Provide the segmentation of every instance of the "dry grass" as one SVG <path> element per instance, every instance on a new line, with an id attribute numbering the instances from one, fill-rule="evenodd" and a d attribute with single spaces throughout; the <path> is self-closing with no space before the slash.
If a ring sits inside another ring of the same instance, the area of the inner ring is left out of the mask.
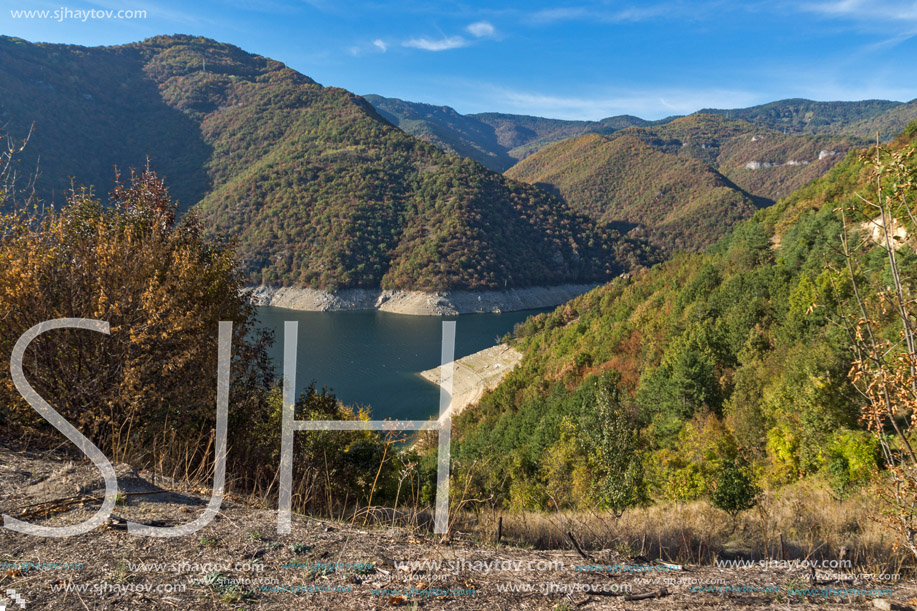
<path id="1" fill-rule="evenodd" d="M 702 501 L 684 504 L 664 503 L 628 511 L 617 521 L 608 513 L 559 512 L 553 513 L 492 513 L 464 514 L 457 527 L 474 532 L 483 540 L 493 540 L 498 518 L 503 520 L 503 542 L 538 549 L 569 549 L 572 545 L 566 533 L 572 533 L 584 550 L 613 550 L 624 554 L 689 564 L 712 564 L 717 559 L 791 559 L 816 561 L 849 560 L 852 567 L 866 573 L 913 573 L 916 564 L 906 551 L 895 546 L 895 535 L 874 519 L 880 509 L 868 489 L 841 501 L 821 484 L 802 482 L 765 493 L 759 506 L 740 515 L 735 525 L 727 514 Z"/>
<path id="2" fill-rule="evenodd" d="M 718 559 L 850 560 L 852 568 L 864 573 L 914 574 L 917 566 L 906 550 L 895 545 L 896 536 L 874 518 L 882 512 L 873 490 L 865 489 L 845 499 L 838 499 L 825 485 L 813 479 L 763 493 L 758 507 L 742 513 L 734 524 L 730 516 L 702 501 L 687 503 L 666 502 L 627 511 L 618 521 L 607 512 L 533 512 L 513 513 L 497 510 L 474 510 L 490 503 L 468 497 L 454 480 L 449 531 L 466 533 L 483 543 L 494 543 L 498 520 L 502 519 L 502 543 L 542 550 L 571 549 L 570 532 L 584 550 L 611 550 L 621 554 L 686 564 L 712 564 Z M 360 504 L 357 499 L 329 499 L 326 509 L 313 517 L 332 518 L 358 527 L 383 526 L 406 528 L 410 533 L 431 534 L 433 510 L 419 503 L 419 489 L 413 473 L 404 475 L 394 507 Z M 207 489 L 212 483 L 212 463 L 194 458 L 202 446 L 205 455 L 212 453 L 212 440 L 199 439 L 187 444 L 164 438 L 151 453 L 156 458 L 150 470 L 159 478 L 196 488 Z M 276 480 L 261 489 L 240 486 L 230 478 L 227 486 L 232 496 L 254 507 L 271 508 L 276 506 Z M 320 494 L 321 481 L 297 481 L 294 500 Z M 294 511 L 303 511 L 304 507 L 294 502 Z M 211 468 L 190 468 L 201 463 Z"/>

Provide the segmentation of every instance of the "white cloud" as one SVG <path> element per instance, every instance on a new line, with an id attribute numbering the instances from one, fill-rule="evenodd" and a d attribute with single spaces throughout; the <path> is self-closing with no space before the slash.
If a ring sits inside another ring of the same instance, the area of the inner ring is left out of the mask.
<path id="1" fill-rule="evenodd" d="M 529 22 L 538 25 L 565 21 L 586 20 L 607 23 L 621 23 L 636 22 L 666 16 L 671 17 L 681 14 L 684 10 L 678 5 L 672 5 L 660 4 L 626 8 L 618 10 L 608 10 L 604 8 L 574 7 L 544 9 L 531 14 L 528 18 Z M 696 7 L 693 11 L 697 12 L 700 8 Z"/>
<path id="2" fill-rule="evenodd" d="M 469 33 L 478 38 L 495 36 L 496 30 L 492 24 L 486 21 L 480 21 L 468 25 L 466 29 Z"/>
<path id="3" fill-rule="evenodd" d="M 874 42 L 860 46 L 856 52 L 863 54 L 885 52 L 917 36 L 917 2 L 895 0 L 884 2 L 865 2 L 861 0 L 821 0 L 792 6 L 793 9 L 819 16 L 824 19 L 846 24 L 854 30 L 880 37 Z"/>
<path id="4" fill-rule="evenodd" d="M 470 38 L 460 35 L 447 36 L 443 33 L 441 38 L 436 39 L 424 37 L 410 39 L 402 42 L 402 46 L 429 51 L 443 51 L 465 47 L 476 43 L 475 39 L 495 38 L 497 34 L 496 28 L 488 21 L 471 22 L 464 30 L 474 38 Z"/>
<path id="5" fill-rule="evenodd" d="M 426 38 L 417 38 L 408 40 L 402 43 L 405 47 L 415 48 L 430 51 L 441 51 L 454 49 L 463 47 L 469 44 L 468 40 L 461 36 L 452 36 L 437 40 L 433 40 Z"/>
<path id="6" fill-rule="evenodd" d="M 828 1 L 802 4 L 801 9 L 834 17 L 847 17 L 872 21 L 879 20 L 904 21 L 909 22 L 917 21 L 917 6 L 914 2 L 902 1 L 880 2 L 857 0 L 834 0 Z"/>
<path id="7" fill-rule="evenodd" d="M 536 23 L 550 23 L 554 22 L 581 19 L 586 17 L 591 13 L 583 7 L 572 7 L 566 8 L 547 9 L 541 10 L 531 15 L 530 20 Z"/>
<path id="8" fill-rule="evenodd" d="M 369 43 L 362 43 L 358 45 L 352 46 L 347 49 L 347 53 L 355 57 L 363 56 L 369 54 L 380 53 L 384 53 L 388 50 L 389 44 L 381 39 L 376 39 Z"/>

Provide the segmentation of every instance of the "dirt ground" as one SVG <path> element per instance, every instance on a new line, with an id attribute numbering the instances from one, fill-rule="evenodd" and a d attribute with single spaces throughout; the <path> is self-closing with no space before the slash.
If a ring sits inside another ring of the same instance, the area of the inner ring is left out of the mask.
<path id="1" fill-rule="evenodd" d="M 609 551 L 591 552 L 588 560 L 573 550 L 539 551 L 477 543 L 461 532 L 453 532 L 447 542 L 427 531 L 338 522 L 294 516 L 291 535 L 277 535 L 277 511 L 254 508 L 229 498 L 214 521 L 194 535 L 176 539 L 143 538 L 126 533 L 117 518 L 173 526 L 192 520 L 203 511 L 210 490 L 188 490 L 117 465 L 121 495 L 111 524 L 72 538 L 38 538 L 0 529 L 0 608 L 15 609 L 389 609 L 633 609 L 905 609 L 917 602 L 917 583 L 906 580 L 889 581 L 834 571 L 817 573 L 813 583 L 810 569 L 781 567 L 729 568 L 665 565 L 653 559 L 623 557 Z M 66 461 L 60 457 L 14 450 L 0 445 L 0 511 L 37 524 L 61 525 L 81 522 L 96 512 L 103 482 L 91 463 Z M 49 503 L 76 497 L 90 500 Z"/>

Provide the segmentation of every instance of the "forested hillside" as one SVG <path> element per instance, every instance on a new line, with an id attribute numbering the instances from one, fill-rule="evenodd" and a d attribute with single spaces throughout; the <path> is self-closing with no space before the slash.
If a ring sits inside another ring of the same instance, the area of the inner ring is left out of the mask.
<path id="1" fill-rule="evenodd" d="M 474 159 L 497 171 L 504 172 L 513 165 L 553 143 L 585 134 L 610 134 L 629 127 L 665 126 L 680 117 L 672 117 L 651 121 L 628 115 L 615 116 L 595 121 L 577 121 L 498 113 L 460 114 L 451 108 L 371 95 L 366 97 L 382 115 L 406 131 L 438 146 L 444 150 Z M 883 100 L 869 100 L 850 102 L 821 102 L 803 99 L 788 99 L 752 107 L 735 109 L 703 109 L 694 114 L 712 114 L 728 119 L 738 119 L 762 128 L 788 135 L 799 134 L 844 136 L 873 142 L 878 134 L 881 141 L 888 141 L 917 116 L 917 100 L 905 103 Z M 787 195 L 791 191 L 785 191 L 776 197 Z"/>
<path id="2" fill-rule="evenodd" d="M 700 114 L 677 119 L 664 125 L 624 129 L 605 136 L 589 134 L 550 145 L 511 168 L 506 175 L 540 186 L 564 198 L 571 207 L 604 222 L 634 225 L 668 251 L 702 249 L 720 238 L 738 221 L 748 218 L 758 207 L 765 206 L 825 173 L 849 149 L 854 140 L 831 137 L 789 135 L 762 129 L 747 122 Z"/>
<path id="3" fill-rule="evenodd" d="M 324 87 L 277 62 L 204 38 L 174 35 L 118 47 L 84 47 L 29 43 L 19 39 L 0 38 L 0 82 L 4 82 L 0 118 L 14 137 L 24 138 L 34 123 L 34 133 L 19 163 L 25 176 L 38 169 L 37 192 L 46 202 L 61 201 L 72 180 L 105 190 L 114 177 L 113 167 L 143 166 L 146 156 L 166 180 L 183 211 L 193 206 L 211 235 L 232 238 L 249 282 L 333 289 L 348 287 L 412 288 L 421 290 L 499 288 L 602 280 L 653 259 L 644 245 L 572 212 L 564 203 L 537 189 L 492 173 L 473 161 L 446 154 L 390 125 L 364 100 L 344 90 Z"/>
<path id="4" fill-rule="evenodd" d="M 879 460 L 875 438 L 865 431 L 859 416 L 865 401 L 847 376 L 855 356 L 852 347 L 857 308 L 842 247 L 843 223 L 838 209 L 845 207 L 858 286 L 883 288 L 891 283 L 885 251 L 872 243 L 873 229 L 862 223 L 876 214 L 858 196 L 875 197 L 877 153 L 852 152 L 822 178 L 756 214 L 703 254 L 681 254 L 643 274 L 616 280 L 516 328 L 514 342 L 526 354 L 520 366 L 475 408 L 460 415 L 456 454 L 464 464 L 489 464 L 474 480 L 482 493 L 495 492 L 503 502 L 516 507 L 591 507 L 597 502 L 612 502 L 597 487 L 603 471 L 596 444 L 589 441 L 597 412 L 610 424 L 625 422 L 639 432 L 630 449 L 640 457 L 642 479 L 632 477 L 651 497 L 687 500 L 710 494 L 729 465 L 746 465 L 758 485 L 775 486 L 809 477 L 823 479 L 841 497 L 866 482 Z M 883 181 L 894 181 L 894 189 L 910 189 L 917 149 L 917 121 L 889 147 L 906 165 L 892 167 L 881 152 Z M 899 273 L 906 288 L 917 282 L 917 260 L 911 240 L 897 248 Z M 896 343 L 899 330 L 887 315 L 877 314 L 882 336 Z"/>
<path id="5" fill-rule="evenodd" d="M 366 98 L 380 114 L 405 131 L 437 146 L 446 151 L 476 160 L 494 171 L 504 172 L 520 160 L 537 151 L 548 144 L 586 133 L 608 133 L 631 126 L 657 123 L 630 116 L 623 115 L 596 121 L 566 120 L 500 113 L 460 114 L 450 107 L 432 105 L 367 94 Z"/>
<path id="6" fill-rule="evenodd" d="M 606 223 L 619 223 L 628 228 L 634 227 L 671 251 L 696 249 L 710 244 L 737 222 L 750 217 L 757 208 L 756 201 L 707 164 L 690 157 L 669 154 L 631 135 L 610 139 L 594 133 L 553 144 L 526 160 L 510 171 L 513 176 L 558 194 L 578 210 Z"/>
<path id="7" fill-rule="evenodd" d="M 114 179 L 114 166 L 143 168 L 148 154 L 160 173 L 168 179 L 172 195 L 183 210 L 204 197 L 211 184 L 206 167 L 213 149 L 205 142 L 196 116 L 174 107 L 163 97 L 160 84 L 146 72 L 147 59 L 138 46 L 88 48 L 79 46 L 35 44 L 19 39 L 0 37 L 0 81 L 3 91 L 0 97 L 0 125 L 4 133 L 17 140 L 31 136 L 28 145 L 17 159 L 17 168 L 23 181 L 38 173 L 36 188 L 46 203 L 63 204 L 73 181 L 77 185 L 94 186 L 104 195 Z M 238 57 L 247 55 L 236 49 Z"/>
<path id="8" fill-rule="evenodd" d="M 490 289 L 605 280 L 659 259 L 658 245 L 669 251 L 703 248 L 722 236 L 734 223 L 826 172 L 858 139 L 785 133 L 734 119 L 704 115 L 652 122 L 624 115 L 599 121 L 566 121 L 493 113 L 463 116 L 449 109 L 373 97 L 384 117 L 363 99 L 341 89 L 324 87 L 279 63 L 209 39 L 174 35 L 116 47 L 89 48 L 0 38 L 0 79 L 4 84 L 0 122 L 15 140 L 32 134 L 18 166 L 21 183 L 36 175 L 35 187 L 44 204 L 61 204 L 72 183 L 94 185 L 103 194 L 118 168 L 142 167 L 147 159 L 166 180 L 181 212 L 194 208 L 210 235 L 233 239 L 249 283 L 323 288 Z M 850 125 L 889 126 L 908 117 L 910 105 L 873 101 L 843 105 L 791 101 L 745 111 L 749 119 L 777 124 L 786 118 L 793 129 L 827 122 L 841 133 Z M 502 176 L 489 171 L 473 160 L 499 168 L 539 150 Z M 437 145 L 430 145 L 393 126 L 392 121 Z"/>

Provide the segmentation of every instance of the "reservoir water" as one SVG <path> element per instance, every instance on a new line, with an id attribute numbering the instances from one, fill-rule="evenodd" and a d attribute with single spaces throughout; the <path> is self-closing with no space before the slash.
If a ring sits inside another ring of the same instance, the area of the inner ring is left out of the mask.
<path id="1" fill-rule="evenodd" d="M 299 321 L 299 334 L 296 385 L 301 391 L 314 379 L 318 388 L 329 387 L 343 403 L 354 407 L 370 406 L 373 419 L 425 419 L 438 413 L 439 388 L 420 377 L 417 373 L 440 365 L 442 321 L 456 320 L 455 359 L 460 358 L 494 345 L 519 322 L 530 316 L 547 310 L 533 310 L 495 314 L 472 314 L 448 317 L 402 315 L 376 311 L 308 312 L 266 306 L 257 308 L 260 324 L 274 331 L 275 341 L 270 353 L 278 374 L 282 375 L 283 331 L 284 321 Z"/>

